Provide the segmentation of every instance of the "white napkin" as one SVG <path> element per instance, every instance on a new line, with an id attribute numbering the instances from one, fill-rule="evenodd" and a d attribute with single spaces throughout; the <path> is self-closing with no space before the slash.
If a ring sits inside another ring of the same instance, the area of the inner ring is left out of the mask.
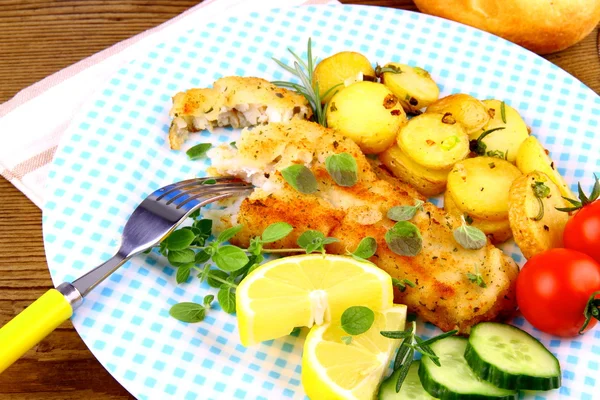
<path id="1" fill-rule="evenodd" d="M 39 207 L 43 207 L 43 192 L 48 170 L 62 134 L 66 129 L 75 114 L 92 93 L 99 87 L 122 65 L 132 59 L 139 53 L 172 35 L 210 20 L 216 15 L 235 9 L 260 10 L 309 4 L 338 3 L 330 0 L 206 0 L 166 23 L 117 44 L 56 73 L 21 91 L 13 98 L 0 106 L 0 173 Z"/>

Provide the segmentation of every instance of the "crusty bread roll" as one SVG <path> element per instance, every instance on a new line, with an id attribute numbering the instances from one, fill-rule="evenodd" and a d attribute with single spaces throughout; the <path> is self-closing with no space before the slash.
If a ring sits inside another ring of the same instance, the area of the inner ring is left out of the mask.
<path id="1" fill-rule="evenodd" d="M 546 54 L 562 50 L 576 43 L 585 37 L 593 30 L 600 20 L 600 0 L 414 0 L 418 8 L 423 12 L 460 22 L 495 34 L 529 49 L 539 54 Z"/>

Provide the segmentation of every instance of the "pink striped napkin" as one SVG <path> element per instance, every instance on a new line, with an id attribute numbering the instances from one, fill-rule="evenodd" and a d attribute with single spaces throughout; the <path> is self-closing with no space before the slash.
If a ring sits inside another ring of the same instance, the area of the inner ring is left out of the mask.
<path id="1" fill-rule="evenodd" d="M 227 11 L 245 9 L 249 11 L 309 4 L 338 3 L 329 0 L 263 0 L 206 0 L 166 23 L 117 44 L 56 73 L 21 91 L 12 99 L 0 105 L 0 174 L 12 183 L 40 208 L 43 204 L 43 194 L 47 173 L 60 139 L 73 117 L 92 92 L 102 85 L 112 73 L 138 53 L 154 45 L 159 41 L 164 41 L 166 37 L 191 28 L 200 21 L 206 21 L 219 14 Z M 31 123 L 32 117 L 37 121 L 35 125 Z"/>

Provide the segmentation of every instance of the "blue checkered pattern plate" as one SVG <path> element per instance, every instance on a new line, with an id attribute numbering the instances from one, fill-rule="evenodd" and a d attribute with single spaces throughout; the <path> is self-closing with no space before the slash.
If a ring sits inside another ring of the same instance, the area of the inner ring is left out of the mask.
<path id="1" fill-rule="evenodd" d="M 323 57 L 348 48 L 365 54 L 374 64 L 395 61 L 425 67 L 439 84 L 443 95 L 462 91 L 479 98 L 499 98 L 518 109 L 537 137 L 549 148 L 560 172 L 573 187 L 578 180 L 589 187 L 593 171 L 600 172 L 600 136 L 596 133 L 600 111 L 600 98 L 573 77 L 539 57 L 515 45 L 481 31 L 425 15 L 391 9 L 356 6 L 310 7 L 227 16 L 208 23 L 199 20 L 198 28 L 168 38 L 115 73 L 99 92 L 95 93 L 65 134 L 54 160 L 47 189 L 43 223 L 45 244 L 50 271 L 55 283 L 71 280 L 108 258 L 114 252 L 128 214 L 146 195 L 163 185 L 195 175 L 203 175 L 208 161 L 188 161 L 184 153 L 171 151 L 166 143 L 172 94 L 189 88 L 209 86 L 218 77 L 229 75 L 259 76 L 270 80 L 291 78 L 270 59 L 274 56 L 290 62 L 287 46 L 304 55 L 308 37 L 313 37 L 314 54 Z M 302 337 L 291 336 L 249 348 L 239 345 L 235 318 L 215 308 L 200 324 L 185 324 L 168 317 L 169 306 L 182 301 L 199 301 L 212 290 L 191 280 L 187 284 L 176 285 L 173 269 L 156 253 L 134 258 L 92 292 L 72 319 L 76 329 L 94 354 L 118 381 L 139 399 L 304 399 L 300 378 Z M 586 400 L 600 397 L 600 328 L 574 340 L 557 339 L 534 329 L 519 317 L 513 322 L 535 335 L 559 357 L 563 370 L 563 388 L 554 392 L 525 395 L 531 399 L 572 398 Z M 216 134 L 200 133 L 192 135 L 188 145 L 209 141 L 217 144 L 235 140 L 238 132 L 224 129 Z M 521 256 L 513 244 L 505 248 L 521 263 Z M 431 325 L 419 326 L 425 336 L 436 332 Z"/>

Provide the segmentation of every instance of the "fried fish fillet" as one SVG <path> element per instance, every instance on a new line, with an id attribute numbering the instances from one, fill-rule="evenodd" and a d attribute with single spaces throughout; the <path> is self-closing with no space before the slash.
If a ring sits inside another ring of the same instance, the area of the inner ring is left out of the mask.
<path id="1" fill-rule="evenodd" d="M 236 149 L 224 146 L 213 149 L 209 152 L 213 165 L 212 173 L 227 175 L 232 174 L 254 183 L 257 189 L 234 210 L 226 210 L 220 221 L 226 225 L 243 224 L 243 230 L 231 241 L 238 245 L 247 246 L 251 237 L 259 235 L 271 223 L 285 221 L 294 227 L 293 234 L 269 246 L 273 248 L 295 248 L 298 236 L 307 229 L 316 229 L 341 241 L 328 246 L 328 252 L 342 254 L 354 250 L 362 238 L 369 236 L 376 238 L 378 249 L 371 261 L 397 279 L 408 279 L 416 284 L 415 288 L 408 287 L 404 292 L 396 291 L 395 300 L 408 306 L 410 310 L 444 330 L 456 329 L 466 334 L 474 324 L 510 315 L 516 308 L 514 286 L 518 270 L 513 260 L 489 243 L 480 250 L 465 250 L 453 239 L 453 230 L 461 225 L 459 220 L 430 203 L 426 203 L 411 221 L 418 227 L 423 238 L 423 249 L 414 257 L 400 256 L 389 249 L 385 241 L 385 233 L 395 224 L 385 216 L 391 207 L 401 205 L 414 205 L 416 199 L 423 199 L 413 188 L 399 181 L 364 156 L 353 140 L 308 121 L 293 121 L 287 124 L 271 124 L 243 131 Z M 346 152 L 355 157 L 358 167 L 358 181 L 353 187 L 340 187 L 332 180 L 325 167 L 325 160 L 330 154 Z M 314 194 L 302 194 L 287 184 L 279 171 L 288 166 L 299 162 L 311 169 L 318 181 L 319 190 Z M 469 273 L 474 273 L 477 267 L 487 286 L 482 288 L 469 280 Z"/>
<path id="2" fill-rule="evenodd" d="M 235 128 L 240 128 L 272 122 L 286 122 L 292 119 L 309 119 L 312 115 L 312 110 L 307 101 L 303 96 L 295 92 L 280 88 L 261 78 L 231 76 L 218 79 L 211 88 L 193 89 L 177 93 L 173 98 L 173 105 L 169 115 L 173 118 L 169 132 L 169 140 L 171 148 L 178 150 L 187 138 L 189 133 L 216 127 L 231 126 Z"/>

